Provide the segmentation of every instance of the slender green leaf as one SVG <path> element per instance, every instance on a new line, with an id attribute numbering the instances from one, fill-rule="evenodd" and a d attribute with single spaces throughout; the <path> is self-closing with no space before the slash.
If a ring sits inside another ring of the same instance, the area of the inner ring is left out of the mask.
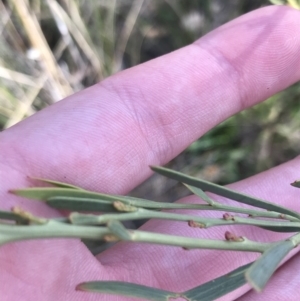
<path id="1" fill-rule="evenodd" d="M 191 301 L 212 301 L 231 292 L 245 284 L 246 282 L 244 274 L 247 269 L 253 264 L 249 263 L 236 269 L 229 273 L 192 289 L 182 293 L 177 293 L 148 287 L 131 283 L 112 281 L 99 281 L 83 283 L 78 285 L 76 289 L 85 291 L 103 293 L 120 295 L 157 301 L 167 301 L 172 299 L 181 297 Z"/>
<path id="2" fill-rule="evenodd" d="M 107 222 L 107 226 L 110 231 L 120 239 L 125 240 L 130 240 L 131 238 L 130 232 L 125 228 L 121 222 L 114 220 Z"/>
<path id="3" fill-rule="evenodd" d="M 103 194 L 89 191 L 63 188 L 52 188 L 46 187 L 40 188 L 31 188 L 12 190 L 10 192 L 23 197 L 46 201 L 50 199 L 54 202 L 55 198 L 60 198 L 61 200 L 70 201 L 73 199 L 79 200 L 81 197 L 84 201 L 88 201 L 88 199 L 108 201 L 112 203 L 116 201 L 120 201 L 124 203 L 129 205 L 143 208 L 154 209 L 189 209 L 208 210 L 212 210 L 210 206 L 206 205 L 192 204 L 168 203 L 157 202 L 148 200 L 125 196 Z M 93 211 L 92 207 L 91 209 L 88 211 Z M 99 211 L 95 209 L 94 211 Z"/>
<path id="4" fill-rule="evenodd" d="M 76 189 L 63 188 L 57 187 L 40 187 L 36 188 L 31 188 L 12 190 L 10 192 L 23 197 L 46 201 L 48 199 L 52 197 L 69 197 L 80 198 L 99 199 L 99 194 L 100 196 L 102 195 L 95 192 L 94 192 Z M 112 195 L 110 199 L 114 198 L 112 197 Z"/>
<path id="5" fill-rule="evenodd" d="M 25 189 L 11 190 L 11 192 L 15 194 L 23 197 L 46 201 L 50 205 L 56 208 L 64 209 L 90 211 L 117 211 L 113 206 L 113 202 L 120 201 L 130 205 L 133 203 L 137 203 L 139 205 L 146 205 L 149 203 L 149 207 L 159 207 L 159 203 L 151 201 L 129 197 L 120 196 L 103 194 L 84 190 L 77 189 L 73 189 L 57 187 L 45 187 L 41 188 L 39 187 L 37 188 L 29 188 Z"/>
<path id="6" fill-rule="evenodd" d="M 78 211 L 103 212 L 117 212 L 117 211 L 111 202 L 107 201 L 86 198 L 64 197 L 50 197 L 46 202 L 48 205 L 54 208 L 62 210 Z"/>
<path id="7" fill-rule="evenodd" d="M 253 264 L 251 263 L 245 265 L 240 267 L 229 273 L 213 280 L 205 283 L 199 286 L 185 292 L 180 295 L 190 301 L 209 301 L 214 300 L 231 292 L 245 284 L 246 280 L 244 275 L 246 270 Z"/>
<path id="8" fill-rule="evenodd" d="M 208 191 L 227 198 L 249 205 L 257 207 L 290 215 L 300 219 L 300 214 L 297 212 L 280 206 L 272 203 L 237 192 L 225 187 L 212 183 L 189 176 L 176 171 L 171 170 L 166 168 L 156 166 L 152 166 L 151 169 L 156 172 L 167 177 L 184 183 L 201 189 L 205 191 Z"/>
<path id="9" fill-rule="evenodd" d="M 280 242 L 266 250 L 256 262 L 246 271 L 245 276 L 247 281 L 256 291 L 260 292 L 264 288 L 268 281 L 284 258 L 294 247 L 294 243 L 288 240 L 286 241 Z"/>
<path id="10" fill-rule="evenodd" d="M 260 217 L 264 217 L 280 219 L 287 219 L 291 221 L 299 221 L 299 219 L 292 216 L 288 215 L 287 214 L 283 215 L 280 213 L 272 211 L 265 211 L 253 209 L 235 207 L 221 204 L 215 201 L 208 196 L 202 189 L 198 188 L 185 184 L 184 184 L 190 191 L 201 198 L 209 204 L 212 206 L 211 210 L 220 210 L 228 212 L 234 212 L 243 213 L 255 217 L 259 216 Z M 282 228 L 278 227 L 279 228 L 274 227 L 271 231 L 282 232 L 296 232 L 293 230 L 297 228 L 291 227 L 288 231 L 288 228 L 286 228 L 281 231 L 279 230 Z M 267 227 L 265 229 L 269 230 Z"/>
<path id="11" fill-rule="evenodd" d="M 83 190 L 83 189 L 77 186 L 72 185 L 67 183 L 45 179 L 40 178 L 30 177 L 31 179 L 39 181 L 50 184 L 56 187 L 65 188 L 74 189 Z"/>
<path id="12" fill-rule="evenodd" d="M 215 204 L 214 203 L 214 201 L 210 198 L 208 196 L 202 189 L 192 186 L 185 184 L 184 184 L 191 192 L 198 196 L 204 201 L 211 205 Z"/>
<path id="13" fill-rule="evenodd" d="M 274 226 L 276 225 L 268 226 L 258 226 L 263 229 L 275 232 L 287 233 L 298 232 L 300 231 L 300 226 L 293 226 L 293 223 L 289 223 L 292 225 L 290 226 L 283 226 L 285 227 L 279 226 Z"/>
<path id="14" fill-rule="evenodd" d="M 132 283 L 128 283 L 116 281 L 96 281 L 92 282 L 88 282 L 79 284 L 76 288 L 77 290 L 84 291 L 92 292 L 109 294 L 126 296 L 129 297 L 145 299 L 155 301 L 167 301 L 171 298 L 176 298 L 180 295 L 169 291 L 167 291 L 158 289 Z"/>
<path id="15" fill-rule="evenodd" d="M 56 197 L 50 197 L 46 202 L 48 205 L 57 209 L 61 209 L 77 211 L 89 211 L 114 212 L 118 212 L 121 210 L 117 210 L 113 204 L 113 201 L 117 201 L 115 199 L 110 201 L 104 200 L 100 197 L 99 199 L 93 199 L 81 197 L 54 196 Z M 147 203 L 145 200 L 145 204 L 141 204 L 141 202 L 134 203 L 134 206 L 141 208 L 151 209 L 155 210 L 164 209 L 194 209 L 211 210 L 210 206 L 205 205 L 191 204 L 163 203 L 148 201 Z M 120 202 L 128 202 L 125 198 Z M 127 204 L 132 205 L 133 204 Z"/>

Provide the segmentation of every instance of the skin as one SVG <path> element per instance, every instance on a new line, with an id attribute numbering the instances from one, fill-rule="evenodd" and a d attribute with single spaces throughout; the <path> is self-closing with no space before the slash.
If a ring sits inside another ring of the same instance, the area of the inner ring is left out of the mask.
<path id="1" fill-rule="evenodd" d="M 159 58 L 117 74 L 92 87 L 71 96 L 40 112 L 0 134 L 0 186 L 1 209 L 8 209 L 17 204 L 41 216 L 58 216 L 57 212 L 40 203 L 8 194 L 8 189 L 32 186 L 27 176 L 47 178 L 82 186 L 87 189 L 109 193 L 125 194 L 152 174 L 148 165 L 164 165 L 215 125 L 238 112 L 256 104 L 300 80 L 300 12 L 286 7 L 273 6 L 257 10 L 232 21 L 208 34 L 193 44 Z M 256 258 L 257 254 L 248 253 L 195 250 L 188 251 L 173 247 L 121 243 L 109 251 L 95 257 L 77 240 L 61 239 L 19 242 L 6 245 L 0 248 L 0 290 L 1 300 L 44 300 L 129 300 L 125 298 L 74 291 L 78 283 L 93 280 L 124 280 L 170 290 L 184 291 L 229 271 Z M 300 191 L 288 184 L 299 178 L 300 161 L 298 157 L 291 161 L 230 186 L 235 189 L 300 211 L 299 195 Z M 297 290 L 300 279 L 300 259 L 297 255 L 281 267 L 270 282 L 262 295 L 256 295 L 246 286 L 226 296 L 221 300 L 298 300 Z M 195 237 L 223 238 L 225 228 L 206 230 L 189 228 L 186 224 L 167 221 L 151 221 L 143 226 L 144 230 Z M 282 237 L 278 234 L 248 227 L 239 227 L 239 234 L 261 241 L 274 240 Z M 200 202 L 196 197 L 188 197 L 179 202 Z M 220 213 L 207 212 L 203 215 L 220 217 Z"/>

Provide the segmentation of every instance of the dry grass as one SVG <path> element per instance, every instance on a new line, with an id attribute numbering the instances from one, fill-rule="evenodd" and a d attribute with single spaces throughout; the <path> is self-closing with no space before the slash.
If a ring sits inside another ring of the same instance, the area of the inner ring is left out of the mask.
<path id="1" fill-rule="evenodd" d="M 7 2 L 0 1 L 1 26 L 0 67 L 0 87 L 2 96 L 0 100 L 0 112 L 1 116 L 0 127 L 4 129 L 16 123 L 40 109 L 57 101 L 102 79 L 123 68 L 123 58 L 129 38 L 132 32 L 144 1 L 87 1 L 64 0 L 58 1 L 52 0 L 40 1 L 12 0 Z M 122 24 L 116 25 L 120 13 L 124 13 Z"/>

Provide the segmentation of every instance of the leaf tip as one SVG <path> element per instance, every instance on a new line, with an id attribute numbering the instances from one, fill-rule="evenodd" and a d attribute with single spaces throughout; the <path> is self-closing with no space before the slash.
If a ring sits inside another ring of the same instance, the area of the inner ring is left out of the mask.
<path id="1" fill-rule="evenodd" d="M 300 188 L 300 180 L 297 180 L 292 183 L 290 185 L 297 188 Z"/>
<path id="2" fill-rule="evenodd" d="M 81 283 L 77 285 L 76 284 L 75 290 L 78 291 L 87 291 L 86 287 L 85 289 L 85 284 L 87 283 Z"/>
<path id="3" fill-rule="evenodd" d="M 18 189 L 10 189 L 9 188 L 8 193 L 18 195 Z"/>

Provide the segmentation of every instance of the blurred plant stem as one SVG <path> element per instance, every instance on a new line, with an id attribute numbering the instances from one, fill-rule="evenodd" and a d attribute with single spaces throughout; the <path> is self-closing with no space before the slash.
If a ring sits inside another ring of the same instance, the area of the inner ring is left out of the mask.
<path id="1" fill-rule="evenodd" d="M 51 238 L 76 238 L 103 241 L 117 241 L 121 240 L 120 235 L 108 227 L 103 227 L 81 226 L 63 223 L 52 220 L 48 220 L 46 223 L 38 225 L 14 225 L 0 224 L 0 244 L 2 245 L 10 242 L 30 239 Z M 126 241 L 158 244 L 182 247 L 188 249 L 192 249 L 196 248 L 201 249 L 213 249 L 230 250 L 256 252 L 262 252 L 269 248 L 274 243 L 262 243 L 251 241 L 245 238 L 238 242 L 232 241 L 213 240 L 182 237 L 174 235 L 170 235 L 134 230 L 126 230 L 125 228 L 121 230 L 128 235 L 128 239 L 125 239 Z"/>

